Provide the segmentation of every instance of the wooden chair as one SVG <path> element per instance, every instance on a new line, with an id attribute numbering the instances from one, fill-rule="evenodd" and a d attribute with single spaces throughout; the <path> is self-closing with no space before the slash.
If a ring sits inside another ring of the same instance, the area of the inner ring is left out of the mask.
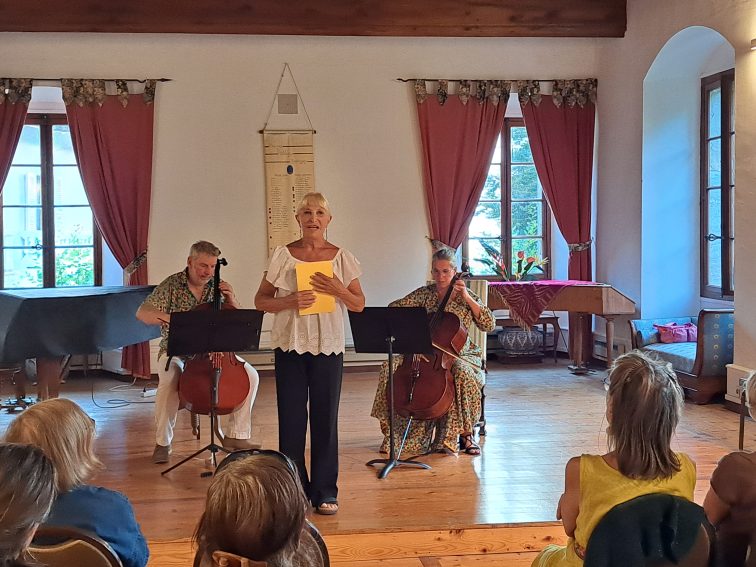
<path id="1" fill-rule="evenodd" d="M 599 522 L 590 537 L 585 551 L 584 567 L 709 567 L 714 565 L 715 551 L 715 529 L 709 524 L 702 507 L 681 497 L 665 494 L 648 494 L 620 504 L 611 509 Z"/>
<path id="2" fill-rule="evenodd" d="M 266 567 L 268 566 L 267 562 L 255 561 L 233 554 L 222 551 L 215 551 L 212 555 L 212 567 Z"/>
<path id="3" fill-rule="evenodd" d="M 310 563 L 308 567 L 330 567 L 330 560 L 328 551 L 324 540 L 315 525 L 306 519 L 305 530 L 300 546 L 304 545 L 306 548 L 316 550 L 318 556 L 314 558 L 314 562 Z M 211 567 L 268 567 L 267 561 L 256 561 L 223 551 L 215 551 L 212 555 Z M 194 563 L 194 567 L 202 567 L 206 564 L 199 555 L 195 555 Z"/>
<path id="4" fill-rule="evenodd" d="M 325 542 L 316 526 L 306 519 L 306 527 L 309 534 L 312 538 L 320 553 L 320 557 L 321 561 L 318 565 L 318 567 L 330 567 L 330 559 L 328 550 Z"/>
<path id="5" fill-rule="evenodd" d="M 480 331 L 477 327 L 473 326 L 468 332 L 471 340 L 481 348 L 482 370 L 487 376 L 487 367 L 486 363 L 487 351 L 487 333 Z M 479 296 L 485 306 L 488 300 L 488 280 L 471 280 L 469 283 L 469 289 Z M 485 399 L 485 384 L 481 388 L 481 414 L 479 420 L 475 425 L 479 430 L 479 436 L 486 436 Z"/>
<path id="6" fill-rule="evenodd" d="M 28 551 L 32 557 L 40 563 L 48 567 L 123 567 L 121 560 L 109 544 L 91 532 L 74 527 L 52 526 L 42 526 L 36 531 L 35 539 Z M 37 542 L 55 541 L 60 543 L 49 544 Z"/>

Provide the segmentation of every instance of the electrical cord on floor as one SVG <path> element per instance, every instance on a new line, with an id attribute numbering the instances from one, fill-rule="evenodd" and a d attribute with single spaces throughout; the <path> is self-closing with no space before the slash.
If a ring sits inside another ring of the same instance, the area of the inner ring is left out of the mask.
<path id="1" fill-rule="evenodd" d="M 94 392 L 95 386 L 95 378 L 90 378 L 91 388 L 91 399 L 93 404 L 97 407 L 103 409 L 116 409 L 126 407 L 135 404 L 154 404 L 156 400 L 133 400 L 118 398 L 112 398 L 105 401 L 106 405 L 102 405 L 95 400 Z M 148 386 L 152 386 L 154 384 L 148 384 L 143 387 L 133 387 L 138 379 L 134 378 L 132 382 L 128 384 L 121 384 L 108 388 L 107 391 L 112 392 L 128 392 L 130 391 L 139 392 L 140 397 L 146 391 Z"/>

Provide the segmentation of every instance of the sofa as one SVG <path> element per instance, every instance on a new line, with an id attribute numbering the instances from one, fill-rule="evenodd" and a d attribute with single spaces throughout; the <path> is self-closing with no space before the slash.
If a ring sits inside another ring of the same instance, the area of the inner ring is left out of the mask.
<path id="1" fill-rule="evenodd" d="M 708 403 L 715 396 L 726 391 L 726 365 L 733 363 L 734 339 L 734 309 L 702 309 L 696 317 L 686 317 L 631 320 L 632 346 L 671 363 L 688 398 L 695 403 L 702 404 Z M 672 322 L 680 324 L 692 323 L 698 326 L 697 342 L 669 343 L 662 343 L 658 332 L 654 324 L 662 325 Z"/>

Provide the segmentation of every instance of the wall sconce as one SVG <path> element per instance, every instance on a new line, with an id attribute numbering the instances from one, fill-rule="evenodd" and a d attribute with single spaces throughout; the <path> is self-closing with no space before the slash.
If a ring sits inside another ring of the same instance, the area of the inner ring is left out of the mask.
<path id="1" fill-rule="evenodd" d="M 752 39 L 751 42 L 750 47 L 751 51 L 756 51 L 756 39 Z"/>

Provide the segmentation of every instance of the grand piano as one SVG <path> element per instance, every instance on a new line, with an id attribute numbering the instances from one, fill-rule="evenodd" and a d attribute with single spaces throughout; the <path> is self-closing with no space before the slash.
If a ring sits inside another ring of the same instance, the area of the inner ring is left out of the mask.
<path id="1" fill-rule="evenodd" d="M 598 315 L 606 320 L 607 365 L 611 366 L 613 359 L 614 331 L 614 318 L 619 315 L 631 315 L 635 313 L 635 302 L 608 284 L 572 281 L 564 282 L 490 282 L 489 289 L 488 307 L 493 310 L 498 309 L 508 309 L 512 310 L 513 306 L 507 303 L 507 287 L 516 286 L 544 286 L 552 285 L 560 289 L 542 306 L 540 310 L 566 311 L 578 315 L 578 331 L 575 335 L 577 339 L 574 351 L 575 363 L 579 368 L 582 364 L 582 343 L 583 331 L 589 324 L 591 315 Z"/>
<path id="2" fill-rule="evenodd" d="M 159 336 L 159 327 L 146 325 L 135 318 L 137 309 L 155 286 L 112 287 L 79 287 L 8 290 L 0 292 L 0 365 L 17 364 L 28 358 L 38 358 L 38 378 L 40 382 L 49 381 L 51 373 L 61 366 L 60 360 L 68 355 L 96 353 L 150 340 Z"/>

